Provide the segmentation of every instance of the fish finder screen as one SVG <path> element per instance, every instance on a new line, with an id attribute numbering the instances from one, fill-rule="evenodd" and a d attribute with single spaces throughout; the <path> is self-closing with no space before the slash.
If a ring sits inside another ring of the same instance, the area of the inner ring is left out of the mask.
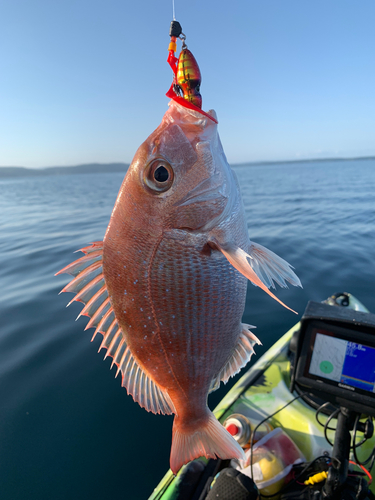
<path id="1" fill-rule="evenodd" d="M 316 329 L 315 334 L 315 340 L 309 370 L 309 374 L 335 382 L 340 386 L 342 384 L 353 388 L 352 390 L 358 389 L 372 393 L 375 393 L 375 348 L 355 342 L 353 342 L 332 336 L 332 332 L 326 332 Z"/>

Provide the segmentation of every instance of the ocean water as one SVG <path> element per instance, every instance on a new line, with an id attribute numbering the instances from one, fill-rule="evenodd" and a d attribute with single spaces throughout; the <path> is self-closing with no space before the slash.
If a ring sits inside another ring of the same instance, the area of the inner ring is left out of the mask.
<path id="1" fill-rule="evenodd" d="M 123 176 L 117 173 L 30 177 L 0 180 L 0 276 L 1 290 L 0 315 L 0 497 L 5 500 L 146 499 L 168 468 L 171 437 L 172 417 L 149 414 L 135 403 L 109 369 L 111 359 L 103 360 L 105 350 L 97 354 L 101 335 L 91 344 L 92 330 L 84 331 L 87 317 L 74 321 L 82 307 L 77 303 L 65 308 L 72 294 L 57 294 L 69 280 L 69 275 L 53 276 L 56 272 L 76 258 L 72 252 L 103 237 Z M 301 315 L 308 300 L 322 300 L 337 291 L 350 291 L 374 313 L 375 251 L 375 160 L 352 160 L 235 167 L 245 203 L 250 238 L 274 251 L 292 264 L 305 288 L 277 289 L 277 296 Z M 256 333 L 264 344 L 257 349 L 257 358 L 299 319 L 294 314 L 286 310 L 250 283 L 243 321 L 257 326 Z M 228 385 L 210 397 L 209 403 L 212 409 L 227 390 Z"/>

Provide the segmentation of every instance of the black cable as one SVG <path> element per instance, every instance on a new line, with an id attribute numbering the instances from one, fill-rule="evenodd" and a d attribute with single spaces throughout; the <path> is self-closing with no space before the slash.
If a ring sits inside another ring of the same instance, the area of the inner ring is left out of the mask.
<path id="1" fill-rule="evenodd" d="M 361 462 L 358 458 L 357 455 L 356 450 L 357 449 L 353 448 L 353 453 L 355 461 L 358 465 L 366 466 L 371 460 L 371 464 L 369 468 L 368 467 L 369 472 L 370 472 L 374 464 L 375 458 L 375 447 L 370 454 L 367 458 L 367 459 Z"/>
<path id="2" fill-rule="evenodd" d="M 321 455 L 313 460 L 306 466 L 304 468 L 298 475 L 289 482 L 286 486 L 287 487 L 295 482 L 300 478 L 301 478 L 306 471 L 317 461 L 321 459 L 329 460 L 330 461 L 331 459 L 332 458 L 327 455 Z"/>
<path id="3" fill-rule="evenodd" d="M 333 443 L 329 440 L 327 433 L 328 428 L 329 430 L 329 424 L 332 419 L 336 416 L 337 416 L 340 411 L 340 409 L 336 409 L 327 419 L 327 420 L 324 426 L 324 436 L 329 445 L 333 447 Z M 334 429 L 330 428 L 332 430 L 337 430 L 335 429 Z"/>
<path id="4" fill-rule="evenodd" d="M 326 424 L 324 424 L 319 420 L 318 416 L 320 412 L 321 412 L 323 408 L 331 404 L 330 402 L 326 402 L 323 404 L 316 410 L 315 417 L 318 423 L 323 427 L 325 427 Z M 328 427 L 326 428 L 329 430 L 336 431 L 336 428 Z"/>
<path id="5" fill-rule="evenodd" d="M 375 447 L 365 461 L 362 461 L 362 462 L 358 459 L 357 452 L 356 448 L 362 444 L 366 441 L 367 441 L 367 438 L 365 438 L 359 443 L 355 444 L 357 429 L 358 431 L 358 426 L 360 417 L 359 413 L 356 418 L 354 426 L 353 439 L 353 446 L 352 444 L 354 458 L 357 464 L 360 465 L 364 466 L 371 461 L 371 465 L 369 469 L 371 472 L 371 469 L 374 463 L 375 457 Z"/>
<path id="6" fill-rule="evenodd" d="M 368 438 L 364 437 L 359 443 L 356 443 L 356 436 L 358 428 L 359 420 L 361 416 L 360 414 L 357 414 L 353 430 L 353 449 L 358 447 L 365 443 L 366 442 Z"/>

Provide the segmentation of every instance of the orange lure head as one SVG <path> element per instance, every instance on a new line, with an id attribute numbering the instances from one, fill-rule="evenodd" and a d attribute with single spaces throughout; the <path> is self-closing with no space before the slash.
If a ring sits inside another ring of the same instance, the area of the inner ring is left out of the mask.
<path id="1" fill-rule="evenodd" d="M 199 67 L 197 62 L 191 51 L 186 48 L 183 48 L 178 59 L 176 79 L 177 85 L 181 88 L 184 98 L 199 108 L 202 108 L 202 98 L 200 93 L 201 75 Z"/>

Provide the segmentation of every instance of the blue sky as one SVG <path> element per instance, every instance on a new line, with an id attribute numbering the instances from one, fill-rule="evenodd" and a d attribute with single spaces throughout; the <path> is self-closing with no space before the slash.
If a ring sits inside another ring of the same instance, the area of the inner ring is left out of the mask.
<path id="1" fill-rule="evenodd" d="M 207 0 L 175 1 L 176 19 L 180 22 L 187 37 L 187 44 L 199 63 L 202 74 L 203 109 L 215 109 L 218 115 L 220 136 L 230 163 L 265 160 L 375 155 L 375 0 L 241 0 L 237 1 Z M 172 16 L 172 0 L 2 0 L 0 12 L 0 166 L 41 167 L 96 162 L 130 162 L 137 148 L 160 122 L 168 103 L 165 93 L 170 86 L 172 74 L 166 62 L 169 26 Z"/>

